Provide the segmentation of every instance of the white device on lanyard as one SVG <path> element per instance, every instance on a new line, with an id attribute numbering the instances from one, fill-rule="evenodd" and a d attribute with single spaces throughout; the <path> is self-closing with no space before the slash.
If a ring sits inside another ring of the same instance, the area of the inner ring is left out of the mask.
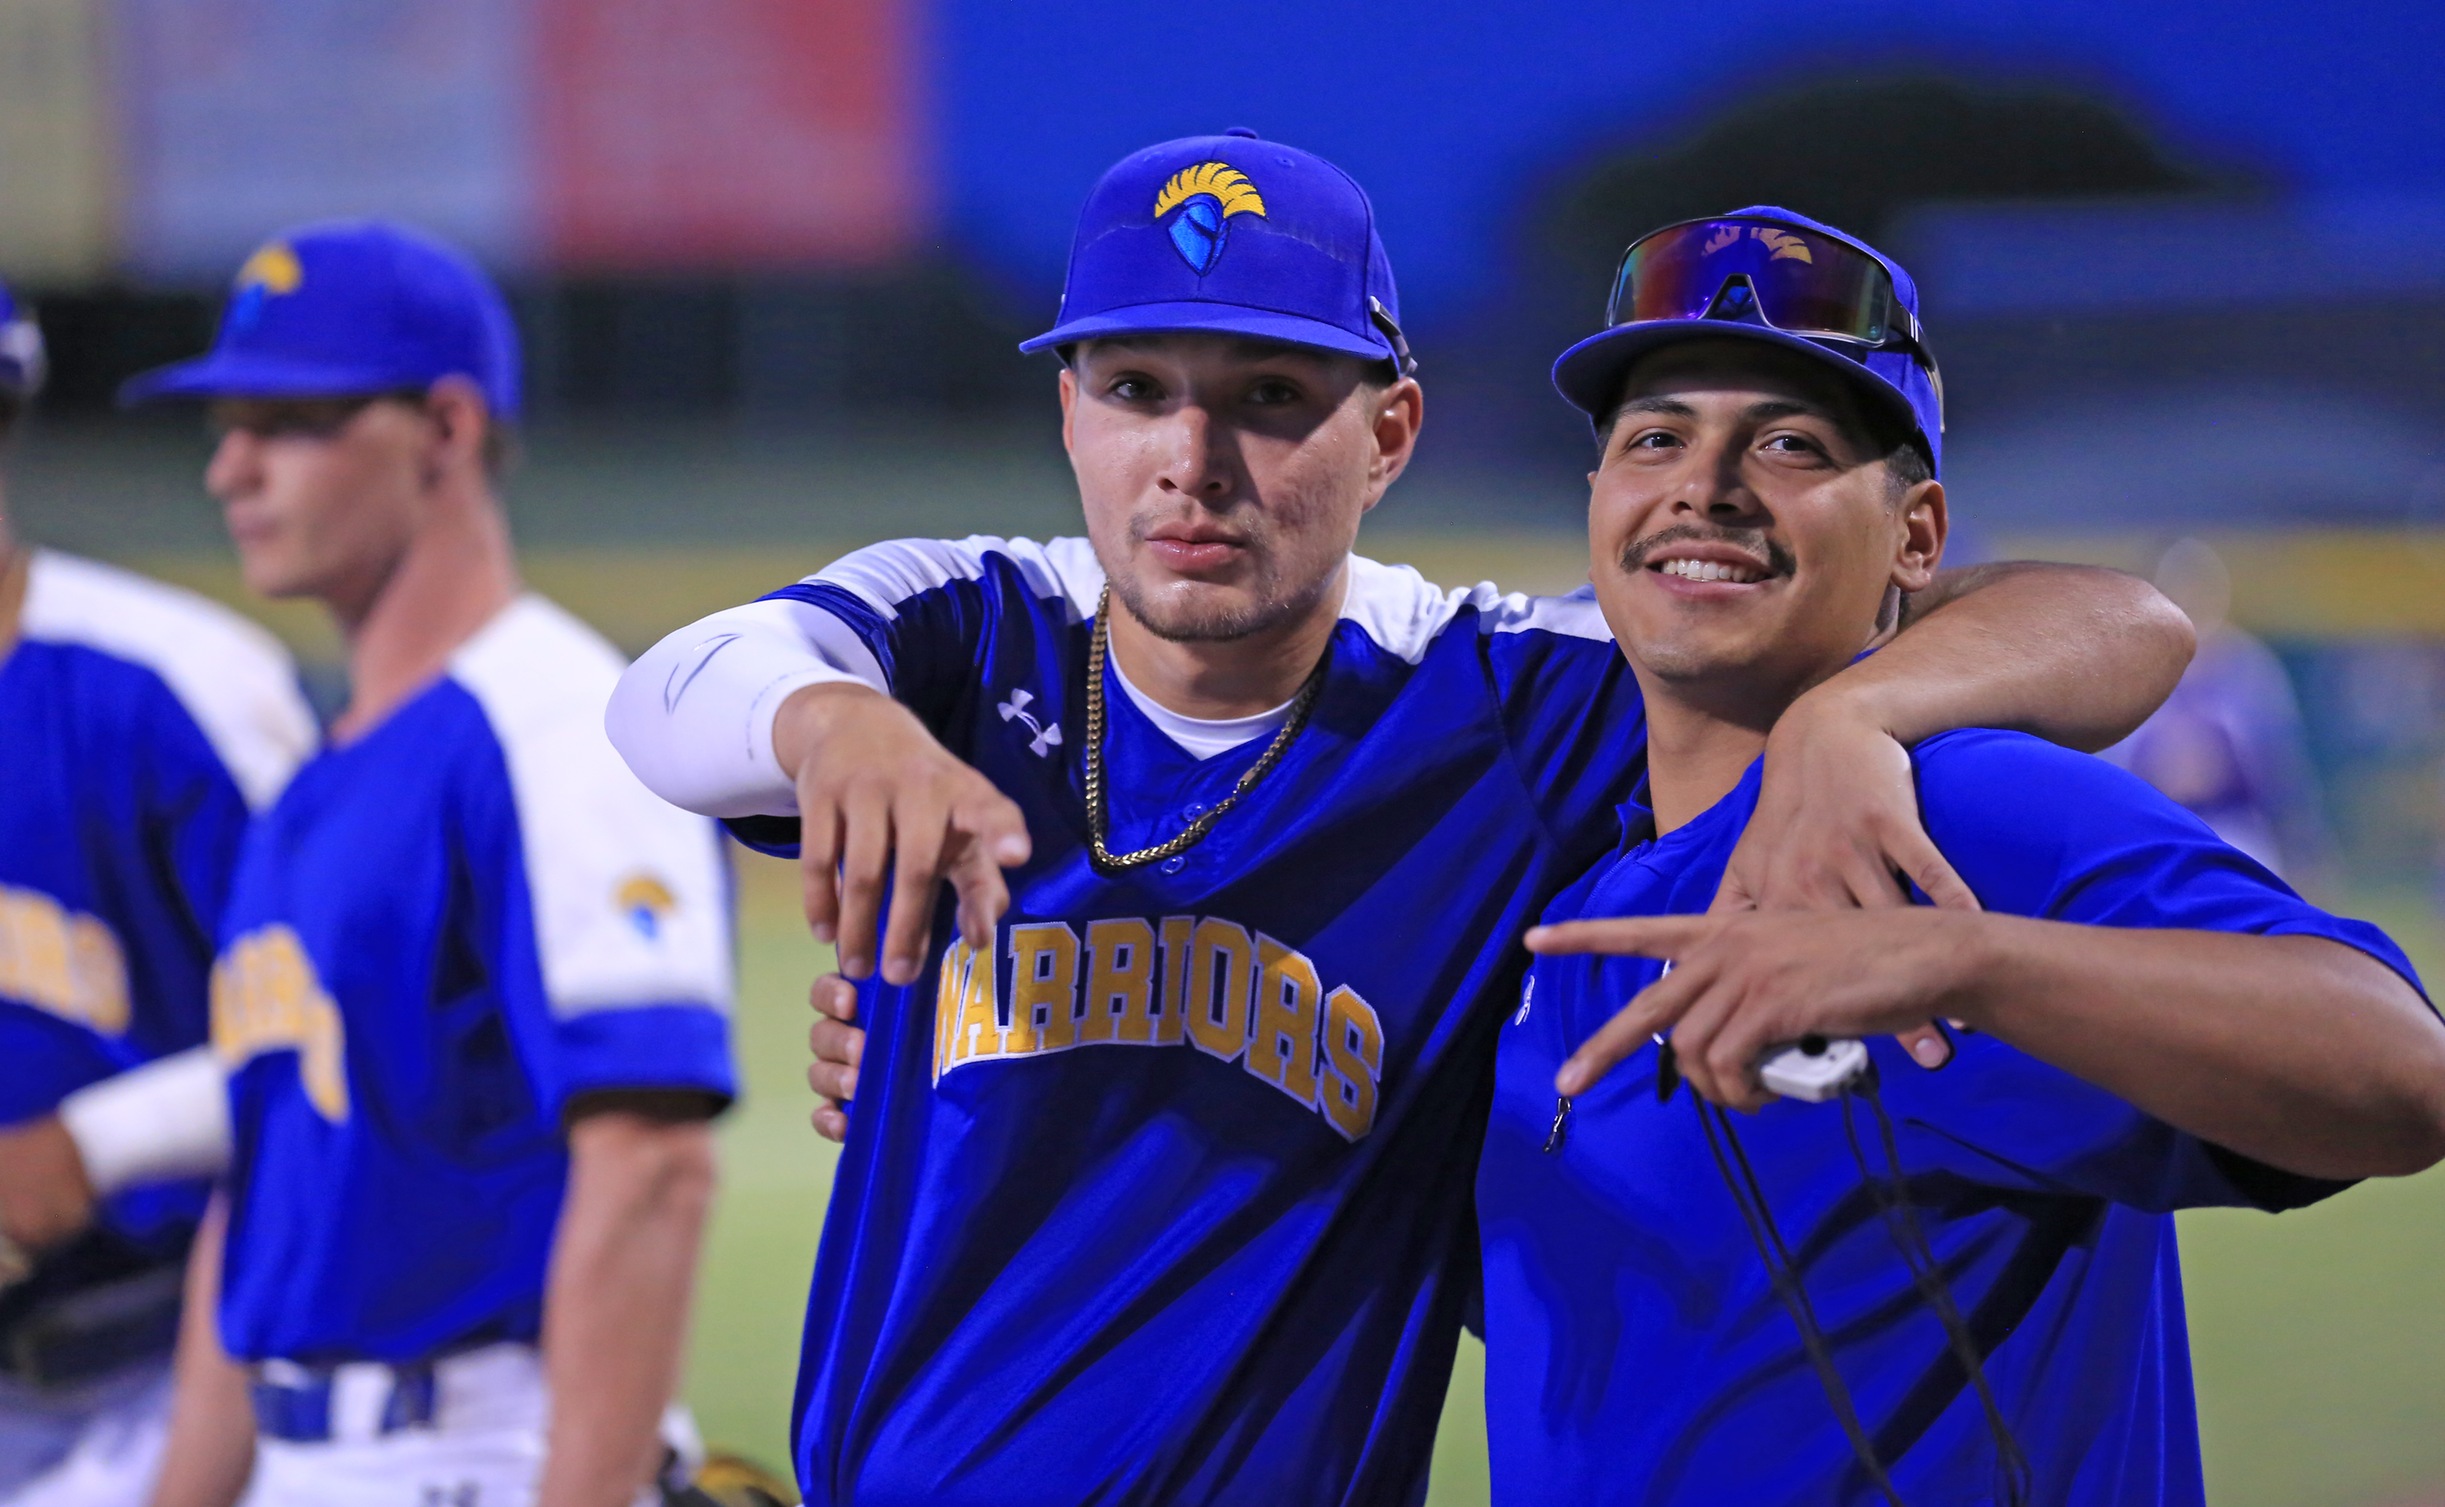
<path id="1" fill-rule="evenodd" d="M 1861 1079 L 1869 1069 L 1869 1056 L 1860 1040 L 1810 1037 L 1770 1052 L 1758 1067 L 1759 1079 L 1766 1089 L 1782 1097 L 1813 1103 L 1830 1101 Z"/>

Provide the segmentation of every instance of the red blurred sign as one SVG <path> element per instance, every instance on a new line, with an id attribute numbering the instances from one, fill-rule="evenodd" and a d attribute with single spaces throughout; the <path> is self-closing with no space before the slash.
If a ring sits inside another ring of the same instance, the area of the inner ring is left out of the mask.
<path id="1" fill-rule="evenodd" d="M 865 263 L 887 258 L 912 244 L 927 200 L 924 153 L 919 149 L 914 0 L 539 0 L 537 150 L 547 258 L 560 266 L 608 269 Z"/>

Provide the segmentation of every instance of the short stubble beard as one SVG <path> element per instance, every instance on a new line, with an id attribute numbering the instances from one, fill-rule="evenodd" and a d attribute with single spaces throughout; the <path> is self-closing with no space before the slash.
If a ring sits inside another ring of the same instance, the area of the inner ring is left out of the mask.
<path id="1" fill-rule="evenodd" d="M 1145 590 L 1136 576 L 1124 573 L 1110 577 L 1111 589 L 1128 613 L 1154 636 L 1174 643 L 1227 642 L 1242 640 L 1300 617 L 1321 597 L 1330 577 L 1300 596 L 1286 597 L 1281 592 L 1278 577 L 1268 562 L 1260 565 L 1252 585 L 1253 599 L 1243 605 L 1203 607 L 1190 603 L 1161 603 Z"/>
<path id="2" fill-rule="evenodd" d="M 1285 591 L 1279 558 L 1262 538 L 1249 540 L 1253 573 L 1242 605 L 1199 606 L 1194 602 L 1161 601 L 1164 593 L 1148 591 L 1139 577 L 1129 571 L 1107 572 L 1110 589 L 1133 618 L 1157 638 L 1176 643 L 1222 643 L 1238 641 L 1274 629 L 1307 615 L 1332 587 L 1339 571 L 1340 561 L 1302 589 Z M 1139 522 L 1130 527 L 1132 551 L 1144 545 L 1151 523 Z"/>

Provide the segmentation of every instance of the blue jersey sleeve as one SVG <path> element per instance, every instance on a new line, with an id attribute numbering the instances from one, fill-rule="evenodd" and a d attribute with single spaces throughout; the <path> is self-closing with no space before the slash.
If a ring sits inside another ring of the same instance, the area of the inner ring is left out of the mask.
<path id="1" fill-rule="evenodd" d="M 891 693 L 939 733 L 976 680 L 979 659 L 1013 608 L 1026 618 L 1048 611 L 1076 622 L 1093 612 L 1102 577 L 1084 540 L 1060 539 L 1047 544 L 979 536 L 957 541 L 895 541 L 860 549 L 805 580 L 770 594 L 767 599 L 800 601 L 837 617 L 872 657 Z"/>
<path id="2" fill-rule="evenodd" d="M 763 600 L 794 602 L 822 613 L 806 631 L 824 658 L 886 688 L 939 737 L 946 737 L 977 692 L 981 666 L 994 657 L 999 639 L 1013 632 L 1035 634 L 1090 618 L 1100 597 L 1104 579 L 1087 540 L 1074 538 L 1037 541 L 977 536 L 957 541 L 903 540 L 868 546 Z M 794 816 L 728 817 L 724 826 L 746 846 L 774 856 L 797 857 L 799 824 Z"/>
<path id="3" fill-rule="evenodd" d="M 1590 860 L 1619 838 L 1616 810 L 1635 790 L 1645 766 L 1644 706 L 1634 677 L 1616 646 L 1591 591 L 1584 590 L 1564 598 L 1503 598 L 1481 608 L 1480 626 L 1489 671 L 1512 760 L 1538 809 L 1565 849 L 1586 849 Z"/>
<path id="4" fill-rule="evenodd" d="M 2089 925 L 2321 937 L 2366 952 L 2420 987 L 2416 972 L 2397 946 L 2375 927 L 2323 913 L 2144 782 L 2106 762 L 2015 733 L 1973 729 L 1932 738 L 1913 751 L 1927 832 L 1986 908 L 1994 912 Z M 2011 1180 L 2062 1186 L 2149 1209 L 2216 1204 L 2299 1206 L 2345 1186 L 2291 1175 L 2200 1141 L 2142 1113 L 2121 1100 L 1989 1038 L 1971 1037 L 1954 1067 L 1926 1079 L 1952 1107 L 1936 1126 Z M 1889 1086 L 1912 1082 L 1904 1073 L 1887 1075 Z"/>
<path id="5" fill-rule="evenodd" d="M 67 1093 L 156 1057 L 199 1045 L 206 1037 L 206 983 L 231 874 L 249 816 L 245 797 L 188 711 L 150 670 L 82 650 L 37 646 L 42 662 L 20 666 L 26 701 L 51 701 L 48 716 L 20 706 L 0 706 L 37 730 L 1 758 L 0 839 L 20 845 L 0 862 L 0 1002 L 0 1116 L 5 1124 L 49 1112 Z M 22 939 L 13 953 L 3 938 L 12 931 Z"/>

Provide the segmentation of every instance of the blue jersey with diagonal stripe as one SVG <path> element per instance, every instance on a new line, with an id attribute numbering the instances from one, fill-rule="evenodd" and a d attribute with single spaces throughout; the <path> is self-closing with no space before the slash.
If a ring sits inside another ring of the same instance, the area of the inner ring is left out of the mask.
<path id="1" fill-rule="evenodd" d="M 583 1094 L 631 1090 L 733 1093 L 727 1038 L 730 967 L 726 883 L 713 824 L 665 805 L 635 782 L 602 733 L 602 708 L 621 666 L 613 648 L 553 605 L 531 596 L 506 609 L 455 653 L 446 673 L 356 739 L 317 754 L 247 836 L 212 977 L 212 1044 L 229 1071 L 236 1149 L 219 1321 L 227 1349 L 242 1359 L 411 1361 L 477 1343 L 538 1337 L 550 1247 L 568 1170 L 564 1116 Z"/>
<path id="2" fill-rule="evenodd" d="M 796 1412 L 797 1466 L 810 1503 L 1400 1503 L 1419 1499 L 1463 1312 L 1474 1303 L 1470 1181 L 1485 1115 L 1492 1033 L 1526 963 L 1517 937 L 1548 897 L 1607 848 L 1642 755 L 1641 703 L 1592 603 L 1435 589 L 1410 572 L 1356 559 L 1313 714 L 1276 766 L 1185 854 L 1115 875 L 1090 865 L 1082 778 L 1089 637 L 1102 577 L 1085 542 L 976 540 L 865 549 L 767 603 L 840 661 L 869 672 L 1022 808 L 1035 846 L 990 951 L 971 953 L 938 916 L 927 974 L 908 990 L 868 985 L 860 1009 L 871 1034 L 815 1273 Z M 1229 793 L 1269 739 L 1200 759 L 1164 734 L 1117 682 L 1107 686 L 1106 774 L 1115 852 L 1160 844 Z M 733 828 L 777 850 L 795 842 L 791 822 L 748 818 Z"/>
<path id="3" fill-rule="evenodd" d="M 1558 1138 L 1553 1077 L 1567 1055 L 1660 973 L 1646 959 L 1541 958 L 1500 1039 L 1497 1098 L 1476 1190 L 1484 1244 L 1488 1425 L 1496 1503 L 1879 1505 L 1784 1311 L 1685 1089 L 1659 1103 L 1652 1046 L 1577 1099 Z M 1886 1039 L 1871 1043 L 1911 1205 L 2035 1478 L 2030 1502 L 2098 1507 L 2198 1507 L 2203 1490 L 2172 1210 L 2209 1203 L 2291 1207 L 2335 1190 L 2217 1149 L 1988 1035 L 1963 1035 L 1951 1065 L 1927 1073 Z M 2329 938 L 2413 977 L 2408 961 L 2375 927 L 2327 916 L 2130 774 L 2019 734 L 1969 729 L 1927 740 L 1913 754 L 1927 832 L 1989 911 L 2085 924 Z M 1855 1154 L 1841 1105 L 1782 1102 L 1733 1122 L 1863 1423 L 1907 1503 L 1995 1502 L 1997 1448 L 1980 1407 L 1877 1208 L 1859 1167 L 1886 1168 L 1872 1115 L 1854 1105 Z M 1759 767 L 1729 797 L 1660 839 L 1643 807 L 1627 808 L 1623 851 L 1556 900 L 1548 918 L 1703 912 L 1756 805 Z"/>
<path id="4" fill-rule="evenodd" d="M 14 623 L 0 623 L 0 1126 L 51 1113 L 73 1091 L 205 1040 L 207 971 L 251 804 L 269 800 L 313 741 L 313 727 L 286 656 L 268 634 L 219 606 L 112 568 L 41 550 L 28 559 L 23 605 Z M 150 1249 L 174 1251 L 202 1207 L 201 1183 L 131 1189 L 103 1209 L 104 1226 Z"/>

